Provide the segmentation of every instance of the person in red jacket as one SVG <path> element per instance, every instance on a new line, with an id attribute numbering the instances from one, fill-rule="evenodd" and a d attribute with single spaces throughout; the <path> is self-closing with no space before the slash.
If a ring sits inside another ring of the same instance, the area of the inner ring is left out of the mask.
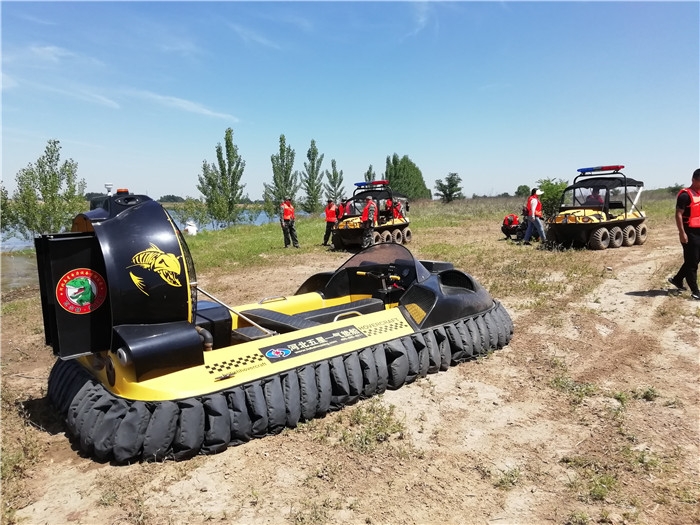
<path id="1" fill-rule="evenodd" d="M 542 205 L 540 197 L 544 192 L 538 188 L 533 188 L 526 204 L 528 225 L 523 240 L 523 244 L 530 245 L 530 238 L 535 230 L 538 233 L 542 242 L 546 242 L 546 235 L 542 223 Z"/>
<path id="2" fill-rule="evenodd" d="M 504 217 L 501 229 L 503 233 L 506 237 L 506 239 L 510 240 L 512 235 L 517 235 L 518 227 L 520 223 L 517 214 L 510 214 Z"/>
<path id="3" fill-rule="evenodd" d="M 373 244 L 373 238 L 374 228 L 377 218 L 377 207 L 375 202 L 372 197 L 368 195 L 366 198 L 366 204 L 361 215 L 361 220 L 363 229 L 362 248 L 365 248 Z"/>
<path id="4" fill-rule="evenodd" d="M 328 246 L 328 241 L 330 238 L 333 229 L 338 222 L 338 218 L 337 214 L 338 212 L 337 208 L 332 199 L 327 199 L 327 205 L 324 210 L 325 216 L 326 227 L 325 231 L 322 246 Z"/>
<path id="5" fill-rule="evenodd" d="M 299 248 L 299 244 L 295 227 L 295 211 L 293 206 L 289 197 L 285 197 L 280 207 L 280 222 L 283 232 L 285 248 L 289 248 L 290 242 L 295 248 Z"/>
<path id="6" fill-rule="evenodd" d="M 339 220 L 343 218 L 345 214 L 345 206 L 341 199 L 339 203 L 337 206 L 337 219 Z"/>
<path id="7" fill-rule="evenodd" d="M 700 301 L 700 290 L 698 289 L 697 276 L 698 265 L 700 261 L 700 168 L 693 173 L 690 187 L 682 189 L 677 197 L 675 218 L 680 240 L 683 250 L 684 262 L 675 276 L 667 280 L 680 290 L 685 290 L 683 283 L 684 278 L 691 291 L 691 299 Z"/>

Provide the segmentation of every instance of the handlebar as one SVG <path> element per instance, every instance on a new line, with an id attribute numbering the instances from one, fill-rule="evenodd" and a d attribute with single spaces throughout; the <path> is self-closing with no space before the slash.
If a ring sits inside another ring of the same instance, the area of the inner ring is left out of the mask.
<path id="1" fill-rule="evenodd" d="M 356 275 L 361 276 L 369 276 L 378 279 L 388 279 L 391 281 L 400 281 L 401 277 L 396 275 L 384 274 L 372 272 L 356 271 Z"/>

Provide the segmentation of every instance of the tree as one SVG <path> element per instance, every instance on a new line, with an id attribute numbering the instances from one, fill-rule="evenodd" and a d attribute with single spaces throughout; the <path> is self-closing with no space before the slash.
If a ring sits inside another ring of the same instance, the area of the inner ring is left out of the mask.
<path id="1" fill-rule="evenodd" d="M 301 208 L 308 213 L 313 214 L 320 212 L 323 208 L 321 201 L 323 186 L 323 180 L 324 174 L 321 170 L 321 166 L 324 158 L 323 154 L 319 155 L 315 142 L 312 138 L 310 147 L 307 153 L 308 162 L 304 163 L 305 170 L 301 175 L 301 184 L 305 192 L 305 197 L 301 204 Z"/>
<path id="2" fill-rule="evenodd" d="M 681 184 L 676 184 L 667 188 L 668 191 L 675 196 L 685 187 Z"/>
<path id="3" fill-rule="evenodd" d="M 370 182 L 375 180 L 376 179 L 376 175 L 371 164 L 370 164 L 368 169 L 364 174 L 364 181 L 366 182 Z"/>
<path id="4" fill-rule="evenodd" d="M 516 189 L 515 196 L 517 197 L 521 197 L 526 198 L 530 196 L 531 190 L 529 186 L 525 185 L 521 185 Z"/>
<path id="5" fill-rule="evenodd" d="M 70 228 L 74 217 L 87 209 L 84 195 L 86 184 L 84 179 L 77 179 L 77 163 L 71 159 L 60 163 L 60 144 L 58 140 L 49 140 L 42 156 L 38 158 L 35 164 L 30 164 L 18 172 L 15 179 L 16 189 L 10 198 L 6 189 L 2 188 L 1 197 L 2 203 L 2 233 L 8 232 L 28 240 L 37 235 L 61 232 Z"/>
<path id="6" fill-rule="evenodd" d="M 188 221 L 192 221 L 200 227 L 207 224 L 209 221 L 209 215 L 206 203 L 204 199 L 199 199 L 187 196 L 183 201 L 182 205 L 177 208 L 176 215 L 182 223 L 186 223 Z"/>
<path id="7" fill-rule="evenodd" d="M 387 156 L 384 178 L 390 181 L 392 189 L 412 199 L 431 198 L 431 193 L 425 184 L 421 171 L 405 154 L 400 160 L 398 156 L 395 152 L 392 158 Z"/>
<path id="8" fill-rule="evenodd" d="M 435 184 L 436 190 L 436 195 L 441 199 L 443 203 L 448 203 L 458 199 L 464 199 L 464 195 L 462 194 L 461 179 L 457 173 L 452 172 L 447 175 L 444 184 L 441 179 L 437 179 Z"/>
<path id="9" fill-rule="evenodd" d="M 345 201 L 345 190 L 343 186 L 343 170 L 337 171 L 336 160 L 332 158 L 331 165 L 331 173 L 327 169 L 325 172 L 326 177 L 328 180 L 328 184 L 324 184 L 324 187 L 327 199 L 331 199 L 335 202 Z"/>
<path id="10" fill-rule="evenodd" d="M 292 172 L 296 152 L 287 145 L 285 136 L 282 133 L 279 140 L 279 153 L 271 155 L 271 159 L 273 174 L 273 179 L 272 184 L 263 183 L 264 188 L 263 197 L 265 203 L 264 208 L 268 215 L 272 216 L 278 213 L 278 208 L 284 197 L 288 197 L 294 201 L 296 194 L 300 187 L 298 171 Z"/>
<path id="11" fill-rule="evenodd" d="M 556 180 L 552 179 L 541 179 L 537 181 L 538 187 L 544 192 L 540 197 L 542 204 L 542 210 L 544 218 L 553 216 L 558 213 L 561 198 L 568 184 L 567 182 L 561 179 Z"/>
<path id="12" fill-rule="evenodd" d="M 238 148 L 233 142 L 233 131 L 230 127 L 225 130 L 225 158 L 221 142 L 216 145 L 217 164 L 210 164 L 204 159 L 202 167 L 202 174 L 198 176 L 199 183 L 197 187 L 204 197 L 208 214 L 216 226 L 223 224 L 229 226 L 237 221 L 241 210 L 238 205 L 242 197 L 242 192 L 245 185 L 240 184 L 245 167 L 245 162 L 238 153 Z"/>
<path id="13" fill-rule="evenodd" d="M 179 196 L 169 194 L 167 195 L 161 196 L 158 200 L 158 202 L 163 203 L 180 203 L 185 201 L 185 199 Z"/>
<path id="14" fill-rule="evenodd" d="M 86 193 L 85 194 L 85 200 L 89 202 L 94 198 L 104 198 L 108 196 L 103 192 L 88 192 Z"/>

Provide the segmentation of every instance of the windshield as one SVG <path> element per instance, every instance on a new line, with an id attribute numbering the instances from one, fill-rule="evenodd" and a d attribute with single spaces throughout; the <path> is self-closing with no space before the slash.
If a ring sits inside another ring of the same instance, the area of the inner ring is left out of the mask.
<path id="1" fill-rule="evenodd" d="M 362 266 L 393 265 L 397 267 L 397 270 L 410 268 L 415 270 L 416 274 L 416 280 L 420 282 L 426 279 L 430 276 L 430 272 L 417 260 L 414 257 L 410 251 L 402 245 L 393 243 L 382 243 L 370 247 L 358 253 L 346 261 L 336 272 L 349 268 L 357 268 Z"/>

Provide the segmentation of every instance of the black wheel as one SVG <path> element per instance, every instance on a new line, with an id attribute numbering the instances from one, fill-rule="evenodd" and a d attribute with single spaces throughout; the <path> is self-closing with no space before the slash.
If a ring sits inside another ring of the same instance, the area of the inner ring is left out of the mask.
<path id="1" fill-rule="evenodd" d="M 647 239 L 648 230 L 647 225 L 643 223 L 636 226 L 636 237 L 635 244 L 639 245 L 643 245 Z"/>
<path id="2" fill-rule="evenodd" d="M 380 233 L 375 231 L 373 234 L 372 239 L 372 243 L 374 244 L 378 244 L 382 242 L 382 238 L 380 234 Z"/>
<path id="3" fill-rule="evenodd" d="M 622 246 L 623 240 L 623 232 L 621 228 L 617 226 L 610 229 L 610 235 L 609 248 L 618 248 Z"/>
<path id="4" fill-rule="evenodd" d="M 411 242 L 412 238 L 412 233 L 411 229 L 407 227 L 403 231 L 403 240 L 404 244 L 407 244 Z"/>
<path id="5" fill-rule="evenodd" d="M 387 230 L 381 233 L 381 242 L 384 243 L 390 243 L 394 240 L 393 239 L 391 232 Z"/>
<path id="6" fill-rule="evenodd" d="M 394 242 L 398 244 L 402 244 L 403 239 L 403 235 L 401 231 L 402 230 L 396 229 L 391 232 L 391 234 Z"/>
<path id="7" fill-rule="evenodd" d="M 594 230 L 590 237 L 588 245 L 590 249 L 597 250 L 604 250 L 609 246 L 610 242 L 610 233 L 605 227 L 601 227 L 595 230 Z"/>
<path id="8" fill-rule="evenodd" d="M 337 250 L 342 250 L 344 247 L 344 243 L 341 238 L 340 235 L 334 234 L 331 241 L 334 249 Z"/>
<path id="9" fill-rule="evenodd" d="M 623 239 L 622 246 L 628 247 L 634 245 L 637 237 L 636 229 L 633 225 L 629 225 L 624 228 L 623 233 Z"/>

